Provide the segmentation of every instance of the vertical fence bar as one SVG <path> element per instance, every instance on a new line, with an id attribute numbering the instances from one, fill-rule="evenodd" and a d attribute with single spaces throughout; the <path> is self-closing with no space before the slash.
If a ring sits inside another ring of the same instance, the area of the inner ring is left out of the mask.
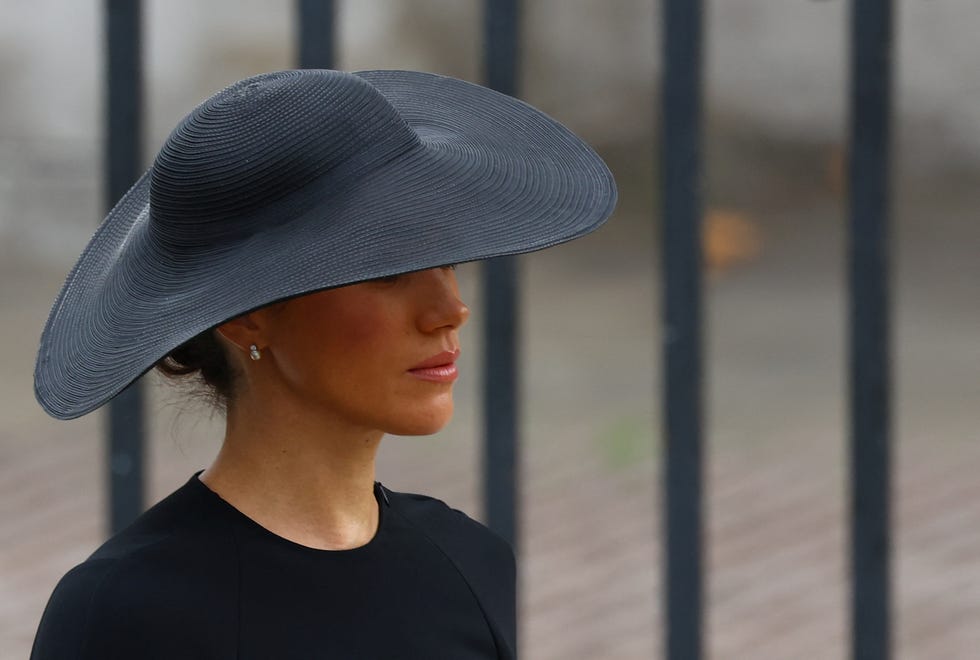
<path id="1" fill-rule="evenodd" d="M 329 69 L 335 67 L 335 0 L 297 0 L 296 12 L 297 40 L 297 63 L 300 68 L 321 69 Z"/>
<path id="2" fill-rule="evenodd" d="M 484 494 L 488 525 L 517 548 L 517 439 L 518 413 L 517 406 L 519 385 L 517 370 L 518 331 L 519 319 L 517 298 L 518 288 L 517 261 L 515 257 L 502 257 L 487 261 L 484 268 L 483 291 L 485 309 L 484 386 Z M 486 0 L 484 12 L 484 67 L 488 87 L 514 96 L 517 86 L 516 73 L 519 7 L 517 0 Z"/>
<path id="3" fill-rule="evenodd" d="M 701 201 L 701 125 L 702 0 L 664 0 L 663 33 L 664 53 L 662 138 L 664 307 L 663 344 L 665 364 L 664 402 L 665 430 L 664 500 L 666 536 L 666 654 L 670 660 L 698 660 L 702 653 L 702 427 Z"/>
<path id="4" fill-rule="evenodd" d="M 135 182 L 142 170 L 141 138 L 142 130 L 141 2 L 137 0 L 105 0 L 104 11 L 106 44 L 105 53 L 105 107 L 104 198 L 106 209 L 110 208 Z M 144 508 L 144 422 L 142 388 L 138 380 L 112 400 L 108 412 L 108 491 L 109 507 L 108 526 L 111 533 L 117 532 L 138 516 Z"/>
<path id="5" fill-rule="evenodd" d="M 890 657 L 890 355 L 888 276 L 888 195 L 893 23 L 891 0 L 853 0 L 851 18 L 850 139 L 849 156 L 850 232 L 849 269 L 850 299 L 850 391 L 852 630 L 852 657 L 858 660 L 883 660 Z"/>

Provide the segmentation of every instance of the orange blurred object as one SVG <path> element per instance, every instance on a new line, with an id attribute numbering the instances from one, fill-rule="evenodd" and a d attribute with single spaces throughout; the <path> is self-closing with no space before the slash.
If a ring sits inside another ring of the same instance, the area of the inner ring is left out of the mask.
<path id="1" fill-rule="evenodd" d="M 705 217 L 703 240 L 704 258 L 710 275 L 716 275 L 734 266 L 757 258 L 761 253 L 763 245 L 761 229 L 739 212 L 721 209 L 709 209 Z"/>

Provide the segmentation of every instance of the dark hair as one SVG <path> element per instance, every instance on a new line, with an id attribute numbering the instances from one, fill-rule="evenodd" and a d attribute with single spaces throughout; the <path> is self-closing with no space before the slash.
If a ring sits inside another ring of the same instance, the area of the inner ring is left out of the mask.
<path id="1" fill-rule="evenodd" d="M 194 379 L 200 387 L 201 392 L 212 405 L 222 410 L 227 410 L 228 405 L 234 398 L 239 374 L 216 335 L 216 330 L 210 329 L 196 336 L 174 349 L 155 365 L 156 370 L 168 379 L 178 382 L 188 382 L 188 379 Z"/>

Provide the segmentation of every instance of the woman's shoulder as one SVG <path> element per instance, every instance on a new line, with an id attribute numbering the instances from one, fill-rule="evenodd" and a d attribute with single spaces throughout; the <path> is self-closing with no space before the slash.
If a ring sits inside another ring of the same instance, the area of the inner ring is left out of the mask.
<path id="1" fill-rule="evenodd" d="M 168 561 L 138 552 L 114 557 L 90 558 L 67 572 L 55 588 L 44 611 L 35 639 L 31 660 L 74 658 L 82 659 L 114 657 L 176 658 L 205 642 L 224 638 L 222 627 L 231 630 L 234 607 L 227 607 L 225 594 L 230 590 L 213 587 L 217 581 L 223 581 L 218 562 L 209 562 L 210 572 L 190 558 L 174 558 Z M 209 621 L 209 629 L 203 629 L 203 621 Z M 227 619 L 225 627 L 221 625 L 222 618 Z"/>
<path id="2" fill-rule="evenodd" d="M 196 561 L 202 561 L 213 555 L 226 554 L 232 541 L 226 511 L 215 503 L 215 499 L 195 475 L 185 484 L 140 515 L 134 522 L 102 544 L 79 568 L 82 572 L 97 570 L 129 574 L 147 571 L 158 574 L 170 564 L 175 569 L 189 568 Z"/>
<path id="3" fill-rule="evenodd" d="M 191 514 L 194 497 L 189 497 L 185 486 L 144 513 L 133 524 L 108 540 L 87 559 L 67 572 L 55 587 L 42 616 L 32 654 L 33 659 L 107 657 L 104 653 L 143 648 L 148 644 L 166 648 L 176 620 L 189 632 L 197 625 L 194 614 L 204 608 L 221 610 L 220 601 L 228 591 L 221 585 L 234 579 L 233 568 L 229 566 L 227 545 L 219 528 L 206 533 L 198 511 Z"/>
<path id="4" fill-rule="evenodd" d="M 451 563 L 470 587 L 496 632 L 509 649 L 516 649 L 516 565 L 514 551 L 509 543 L 482 524 L 438 499 L 423 495 L 390 491 L 382 486 L 382 492 L 387 499 L 390 508 L 428 538 Z"/>
<path id="5" fill-rule="evenodd" d="M 484 525 L 461 511 L 451 507 L 443 501 L 426 495 L 393 491 L 382 486 L 382 493 L 386 497 L 391 508 L 439 545 L 447 543 L 453 548 L 489 555 L 507 563 L 514 563 L 514 553 L 509 543 Z"/>

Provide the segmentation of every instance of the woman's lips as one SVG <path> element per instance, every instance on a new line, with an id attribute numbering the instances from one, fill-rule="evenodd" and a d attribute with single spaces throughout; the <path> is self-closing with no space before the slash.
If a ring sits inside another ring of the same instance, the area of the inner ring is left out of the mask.
<path id="1" fill-rule="evenodd" d="M 461 352 L 457 349 L 452 351 L 445 351 L 429 358 L 408 370 L 410 374 L 419 379 L 433 382 L 450 383 L 457 379 L 458 373 L 455 363 Z"/>

